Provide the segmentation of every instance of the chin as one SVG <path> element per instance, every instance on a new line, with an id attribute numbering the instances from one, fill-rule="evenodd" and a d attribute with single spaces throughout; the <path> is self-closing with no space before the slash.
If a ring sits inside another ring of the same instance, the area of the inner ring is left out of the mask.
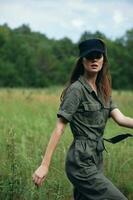
<path id="1" fill-rule="evenodd" d="M 92 72 L 93 74 L 93 72 L 97 73 L 101 70 L 96 69 L 92 69 L 87 72 Z"/>

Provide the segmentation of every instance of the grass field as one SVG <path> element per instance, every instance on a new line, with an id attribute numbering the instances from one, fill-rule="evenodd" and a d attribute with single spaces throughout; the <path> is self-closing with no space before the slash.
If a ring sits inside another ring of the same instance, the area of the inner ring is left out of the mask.
<path id="1" fill-rule="evenodd" d="M 0 167 L 0 200 L 68 200 L 72 199 L 72 187 L 65 174 L 64 167 L 65 156 L 70 144 L 72 140 L 72 135 L 68 126 L 65 131 L 53 156 L 48 176 L 42 187 L 38 189 L 32 184 L 32 174 L 41 162 L 45 149 L 56 121 L 56 115 L 59 105 L 59 99 L 62 88 L 53 87 L 51 88 L 42 90 L 10 89 L 1 89 L 0 92 Z M 133 150 L 133 139 L 127 139 L 127 140 L 115 145 L 106 143 L 106 147 L 109 153 L 104 152 L 105 158 L 105 173 L 120 189 L 128 198 L 129 200 L 133 200 L 133 158 L 132 154 Z M 133 92 L 115 92 L 113 94 L 113 98 L 122 112 L 129 116 L 133 117 Z M 120 127 L 110 119 L 106 127 L 105 133 L 106 137 L 113 136 L 121 132 L 127 132 L 132 133 L 131 129 L 124 128 Z"/>

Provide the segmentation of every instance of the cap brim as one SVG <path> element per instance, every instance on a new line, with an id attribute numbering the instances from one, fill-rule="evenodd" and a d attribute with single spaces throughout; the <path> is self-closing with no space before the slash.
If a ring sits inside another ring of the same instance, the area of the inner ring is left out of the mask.
<path id="1" fill-rule="evenodd" d="M 103 53 L 105 53 L 105 51 L 101 49 L 93 49 L 89 50 L 79 55 L 79 57 L 83 57 L 88 55 L 90 52 L 97 51 Z"/>

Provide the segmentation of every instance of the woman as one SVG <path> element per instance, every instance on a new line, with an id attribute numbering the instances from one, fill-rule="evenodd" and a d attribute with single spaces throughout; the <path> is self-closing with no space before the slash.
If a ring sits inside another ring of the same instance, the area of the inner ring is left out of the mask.
<path id="1" fill-rule="evenodd" d="M 44 157 L 40 166 L 33 174 L 33 181 L 37 186 L 41 186 L 47 175 L 52 155 L 65 129 L 67 123 L 69 122 L 74 139 L 68 151 L 66 159 L 65 168 L 67 176 L 74 188 L 74 200 L 128 200 L 104 175 L 102 170 L 103 164 L 103 153 L 104 147 L 103 138 L 103 134 L 107 120 L 111 116 L 115 122 L 122 126 L 133 128 L 133 119 L 123 115 L 113 102 L 111 98 L 111 87 L 110 78 L 107 66 L 107 58 L 106 47 L 103 41 L 99 39 L 91 39 L 83 41 L 79 45 L 80 55 L 74 70 L 73 71 L 71 76 L 69 85 L 62 94 L 62 101 L 59 110 L 57 114 L 58 118 L 56 126 L 53 132 L 46 150 Z"/>

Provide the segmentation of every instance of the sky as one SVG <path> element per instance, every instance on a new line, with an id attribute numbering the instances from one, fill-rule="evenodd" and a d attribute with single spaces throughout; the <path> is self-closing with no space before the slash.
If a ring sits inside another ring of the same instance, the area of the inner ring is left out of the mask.
<path id="1" fill-rule="evenodd" d="M 62 39 L 60 38 L 66 37 L 70 38 L 73 42 L 77 42 L 84 31 L 89 31 L 93 33 L 97 30 L 105 34 L 108 38 L 113 39 L 118 38 L 124 35 L 127 30 L 133 28 L 133 0 L 4 0 L 0 0 L 0 25 L 7 23 L 11 28 L 15 28 L 20 26 L 23 24 L 29 25 L 32 31 L 37 31 L 45 34 L 49 38 Z"/>

